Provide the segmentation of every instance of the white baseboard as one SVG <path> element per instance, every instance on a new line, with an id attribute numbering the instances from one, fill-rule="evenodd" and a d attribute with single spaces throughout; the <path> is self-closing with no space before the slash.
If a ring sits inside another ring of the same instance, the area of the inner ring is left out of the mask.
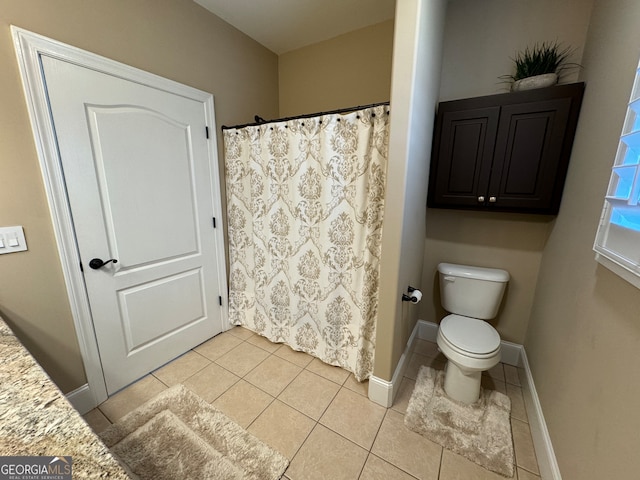
<path id="1" fill-rule="evenodd" d="M 67 394 L 66 393 L 66 398 L 79 413 L 83 415 L 91 410 L 95 407 L 95 400 L 93 395 L 90 389 L 88 384 L 85 384 Z"/>
<path id="2" fill-rule="evenodd" d="M 525 376 L 522 387 L 526 410 L 528 416 L 530 428 L 542 480 L 562 480 L 562 478 L 551 441 L 533 379 L 525 350 L 522 347 L 521 358 L 521 366 L 525 372 Z"/>
<path id="3" fill-rule="evenodd" d="M 419 325 L 417 323 L 412 332 L 402 355 L 395 370 L 390 382 L 372 375 L 369 379 L 368 397 L 372 401 L 386 408 L 391 407 L 394 399 L 398 392 L 403 377 L 416 341 L 419 336 Z"/>
<path id="4" fill-rule="evenodd" d="M 509 365 L 518 367 L 521 363 L 521 356 L 525 348 L 521 345 L 506 341 L 502 340 L 501 343 L 501 362 Z"/>
<path id="5" fill-rule="evenodd" d="M 389 408 L 393 403 L 393 383 L 372 375 L 369 379 L 368 394 L 368 398 L 373 402 L 386 408 Z"/>
<path id="6" fill-rule="evenodd" d="M 418 338 L 427 341 L 435 343 L 437 339 L 437 332 L 439 327 L 436 323 L 423 320 L 418 320 L 419 336 Z"/>

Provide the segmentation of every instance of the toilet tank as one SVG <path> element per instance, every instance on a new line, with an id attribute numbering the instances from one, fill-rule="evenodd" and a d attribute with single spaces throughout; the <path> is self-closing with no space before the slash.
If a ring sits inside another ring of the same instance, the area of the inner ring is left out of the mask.
<path id="1" fill-rule="evenodd" d="M 444 309 L 451 313 L 486 320 L 495 318 L 507 284 L 510 278 L 509 273 L 505 270 L 447 263 L 439 263 L 438 268 L 440 283 L 441 302 Z"/>

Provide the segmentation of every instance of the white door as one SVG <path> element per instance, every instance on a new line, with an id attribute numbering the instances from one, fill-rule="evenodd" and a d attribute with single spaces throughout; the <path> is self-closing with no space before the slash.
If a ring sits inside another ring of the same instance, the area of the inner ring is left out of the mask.
<path id="1" fill-rule="evenodd" d="M 43 72 L 76 235 L 107 392 L 111 394 L 221 331 L 222 323 L 220 272 L 225 268 L 224 259 L 219 258 L 213 219 L 214 203 L 219 201 L 213 194 L 210 149 L 215 149 L 206 132 L 206 114 L 203 102 L 50 57 L 42 57 Z"/>

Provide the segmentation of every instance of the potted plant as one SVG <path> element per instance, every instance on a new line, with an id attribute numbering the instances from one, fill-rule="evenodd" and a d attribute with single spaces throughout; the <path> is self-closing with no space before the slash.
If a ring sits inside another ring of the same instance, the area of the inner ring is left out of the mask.
<path id="1" fill-rule="evenodd" d="M 515 74 L 500 77 L 512 83 L 511 90 L 515 91 L 546 87 L 554 85 L 558 82 L 559 75 L 567 68 L 573 68 L 580 65 L 573 63 L 566 62 L 574 50 L 569 47 L 563 47 L 557 42 L 544 42 L 540 44 L 536 43 L 533 47 L 526 47 L 524 51 L 518 52 L 513 60 L 515 64 Z"/>

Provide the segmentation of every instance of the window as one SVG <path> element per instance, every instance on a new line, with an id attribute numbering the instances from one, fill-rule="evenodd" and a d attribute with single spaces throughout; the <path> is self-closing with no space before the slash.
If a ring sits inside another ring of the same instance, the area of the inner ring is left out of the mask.
<path id="1" fill-rule="evenodd" d="M 594 246 L 597 261 L 640 288 L 640 64 L 636 75 L 621 136 L 616 155 Z"/>

